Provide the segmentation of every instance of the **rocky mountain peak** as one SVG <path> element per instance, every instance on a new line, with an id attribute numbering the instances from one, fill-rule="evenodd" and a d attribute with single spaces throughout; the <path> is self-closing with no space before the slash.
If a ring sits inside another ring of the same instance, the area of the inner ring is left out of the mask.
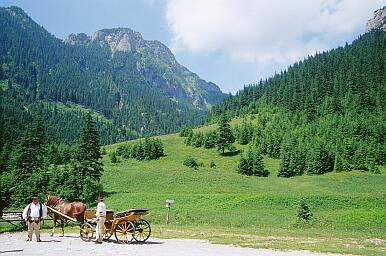
<path id="1" fill-rule="evenodd" d="M 381 29 L 385 31 L 386 31 L 386 6 L 383 7 L 375 11 L 374 12 L 374 17 L 367 22 L 366 27 L 366 32 L 368 32 L 374 29 Z"/>
<path id="2" fill-rule="evenodd" d="M 86 45 L 90 42 L 90 38 L 87 35 L 83 33 L 78 33 L 80 34 L 72 34 L 68 35 L 68 37 L 64 39 L 64 43 L 72 45 Z"/>
<path id="3" fill-rule="evenodd" d="M 138 48 L 143 46 L 145 42 L 140 33 L 132 30 L 128 28 L 115 28 L 111 29 L 106 29 L 100 30 L 95 32 L 91 38 L 91 41 L 96 41 L 105 43 L 109 45 L 112 52 L 113 53 L 117 51 L 131 52 L 136 50 Z"/>
<path id="4" fill-rule="evenodd" d="M 135 60 L 135 66 L 131 67 L 151 86 L 157 90 L 161 90 L 164 95 L 173 100 L 188 102 L 201 109 L 207 109 L 212 105 L 222 100 L 224 96 L 218 86 L 213 83 L 203 80 L 196 74 L 190 71 L 185 67 L 178 63 L 173 54 L 167 46 L 156 40 L 145 40 L 140 33 L 127 28 L 113 28 L 109 29 L 104 29 L 96 31 L 91 37 L 83 33 L 79 34 L 70 34 L 64 41 L 66 44 L 88 46 L 94 44 L 110 47 L 111 53 L 111 59 L 114 59 L 114 52 L 127 52 L 132 60 Z"/>

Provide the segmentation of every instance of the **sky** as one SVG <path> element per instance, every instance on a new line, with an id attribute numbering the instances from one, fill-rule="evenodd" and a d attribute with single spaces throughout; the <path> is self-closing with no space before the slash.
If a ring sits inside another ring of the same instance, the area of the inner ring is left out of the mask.
<path id="1" fill-rule="evenodd" d="M 373 17 L 373 11 L 386 5 L 386 0 L 293 0 L 289 1 L 277 0 L 60 0 L 0 0 L 0 6 L 19 6 L 40 25 L 59 38 L 63 39 L 69 34 L 82 32 L 90 35 L 97 30 L 105 28 L 128 27 L 143 34 L 144 39 L 161 41 L 171 49 L 179 62 L 204 79 L 216 83 L 224 93 L 234 93 L 247 84 L 255 83 L 285 69 L 290 65 L 311 55 L 349 43 L 365 32 L 366 21 Z"/>

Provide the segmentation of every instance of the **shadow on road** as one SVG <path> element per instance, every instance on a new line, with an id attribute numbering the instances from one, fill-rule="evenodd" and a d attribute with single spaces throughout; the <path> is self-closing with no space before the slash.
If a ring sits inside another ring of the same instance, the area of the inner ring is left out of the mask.
<path id="1" fill-rule="evenodd" d="M 12 250 L 0 251 L 0 254 L 5 253 L 23 252 L 23 249 L 15 249 L 17 250 Z"/>

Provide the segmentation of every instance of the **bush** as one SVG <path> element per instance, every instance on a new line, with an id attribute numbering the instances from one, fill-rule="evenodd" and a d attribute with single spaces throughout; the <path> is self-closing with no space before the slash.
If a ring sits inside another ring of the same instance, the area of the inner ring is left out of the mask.
<path id="1" fill-rule="evenodd" d="M 297 214 L 298 222 L 302 222 L 309 223 L 313 215 L 310 210 L 308 205 L 304 199 L 301 199 L 299 203 L 298 213 Z"/>
<path id="2" fill-rule="evenodd" d="M 181 131 L 180 133 L 180 137 L 189 137 L 189 135 L 193 134 L 193 131 L 191 127 L 185 126 L 184 126 Z"/>
<path id="3" fill-rule="evenodd" d="M 198 170 L 198 166 L 199 166 L 197 162 L 193 157 L 189 156 L 184 160 L 183 165 L 187 166 L 196 170 L 197 168 Z"/>
<path id="4" fill-rule="evenodd" d="M 118 155 L 114 150 L 110 155 L 110 159 L 111 163 L 118 163 L 119 161 L 117 155 Z"/>

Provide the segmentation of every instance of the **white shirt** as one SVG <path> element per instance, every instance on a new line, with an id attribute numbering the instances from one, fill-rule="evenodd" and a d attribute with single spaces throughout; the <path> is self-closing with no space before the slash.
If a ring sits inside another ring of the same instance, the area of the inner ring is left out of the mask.
<path id="1" fill-rule="evenodd" d="M 97 206 L 96 217 L 105 217 L 106 215 L 106 206 L 103 202 L 99 202 Z"/>
<path id="2" fill-rule="evenodd" d="M 37 203 L 36 205 L 33 203 L 31 203 L 24 208 L 23 213 L 22 215 L 23 219 L 27 219 L 27 213 L 30 206 L 31 208 L 30 216 L 28 217 L 35 218 L 39 218 L 40 207 L 40 203 Z M 43 219 L 47 217 L 47 209 L 45 205 L 43 203 L 42 206 L 42 217 Z"/>

